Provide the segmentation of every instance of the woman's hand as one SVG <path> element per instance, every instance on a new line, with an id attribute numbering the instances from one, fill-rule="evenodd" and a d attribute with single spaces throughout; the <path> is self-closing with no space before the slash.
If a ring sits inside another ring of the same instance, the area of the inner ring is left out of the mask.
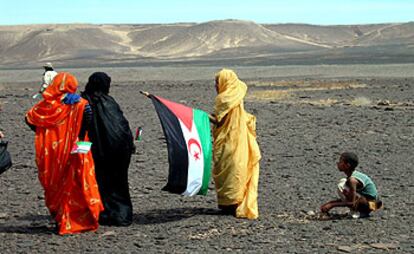
<path id="1" fill-rule="evenodd" d="M 80 95 L 73 93 L 67 93 L 63 99 L 64 100 L 62 100 L 64 104 L 66 104 L 71 105 L 79 102 L 81 97 L 80 96 Z"/>
<path id="2" fill-rule="evenodd" d="M 4 134 L 0 131 L 0 138 L 4 138 Z"/>
<path id="3" fill-rule="evenodd" d="M 214 115 L 216 114 L 208 114 L 209 119 L 211 123 L 216 124 L 218 123 L 217 120 L 216 116 Z"/>

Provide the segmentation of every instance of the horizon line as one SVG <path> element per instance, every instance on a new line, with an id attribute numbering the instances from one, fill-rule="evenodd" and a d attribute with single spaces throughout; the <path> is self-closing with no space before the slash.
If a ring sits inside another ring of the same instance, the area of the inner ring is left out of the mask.
<path id="1" fill-rule="evenodd" d="M 261 25 L 301 25 L 324 26 L 342 26 L 365 25 L 370 25 L 393 24 L 398 24 L 413 23 L 414 20 L 408 21 L 389 21 L 369 23 L 348 23 L 326 24 L 309 23 L 295 22 L 277 22 L 273 23 L 269 22 L 256 22 L 252 20 L 236 19 L 219 19 L 217 20 L 212 20 L 199 22 L 195 21 L 171 22 L 154 22 L 132 23 L 115 23 L 117 22 L 111 23 L 112 22 L 105 23 L 83 22 L 73 22 L 69 23 L 65 22 L 59 23 L 60 22 L 46 23 L 30 23 L 8 24 L 0 24 L 0 26 L 25 26 L 48 25 L 165 25 L 188 24 L 200 24 L 213 22 L 228 21 L 236 21 L 249 22 Z"/>

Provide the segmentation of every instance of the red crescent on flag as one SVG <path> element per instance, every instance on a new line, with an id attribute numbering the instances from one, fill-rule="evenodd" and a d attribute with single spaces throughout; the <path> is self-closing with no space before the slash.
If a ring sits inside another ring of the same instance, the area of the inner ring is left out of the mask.
<path id="1" fill-rule="evenodd" d="M 190 139 L 189 140 L 187 145 L 188 147 L 189 153 L 194 156 L 195 159 L 197 160 L 201 159 L 199 157 L 202 152 L 202 149 L 200 144 L 196 139 L 192 138 Z M 195 152 L 193 155 L 191 152 L 191 147 L 193 144 L 197 146 L 199 148 L 199 152 Z"/>

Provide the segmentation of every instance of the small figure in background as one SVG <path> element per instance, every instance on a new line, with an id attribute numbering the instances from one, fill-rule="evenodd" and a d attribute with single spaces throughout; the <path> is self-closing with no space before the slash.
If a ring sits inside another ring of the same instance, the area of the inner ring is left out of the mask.
<path id="1" fill-rule="evenodd" d="M 53 65 L 49 62 L 47 62 L 47 63 L 43 65 L 44 70 L 45 70 L 42 77 L 42 84 L 38 92 L 33 96 L 34 100 L 36 98 L 45 91 L 45 90 L 52 82 L 54 78 L 58 73 L 54 70 Z"/>
<path id="2" fill-rule="evenodd" d="M 43 85 L 49 86 L 52 82 L 54 77 L 58 74 L 57 73 L 54 69 L 52 64 L 49 62 L 47 62 L 47 63 L 43 65 L 43 67 L 45 70 L 43 74 Z"/>

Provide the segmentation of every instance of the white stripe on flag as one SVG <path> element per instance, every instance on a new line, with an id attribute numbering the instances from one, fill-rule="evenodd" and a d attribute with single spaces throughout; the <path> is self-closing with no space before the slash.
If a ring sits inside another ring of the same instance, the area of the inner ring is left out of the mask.
<path id="1" fill-rule="evenodd" d="M 188 128 L 183 124 L 181 120 L 179 120 L 180 124 L 186 144 L 188 152 L 188 170 L 187 187 L 185 191 L 181 195 L 189 196 L 193 196 L 198 193 L 202 186 L 204 165 L 204 160 L 203 153 L 198 132 L 193 120 L 192 129 L 191 133 Z M 193 141 L 195 140 L 197 142 L 189 142 L 190 140 Z"/>

